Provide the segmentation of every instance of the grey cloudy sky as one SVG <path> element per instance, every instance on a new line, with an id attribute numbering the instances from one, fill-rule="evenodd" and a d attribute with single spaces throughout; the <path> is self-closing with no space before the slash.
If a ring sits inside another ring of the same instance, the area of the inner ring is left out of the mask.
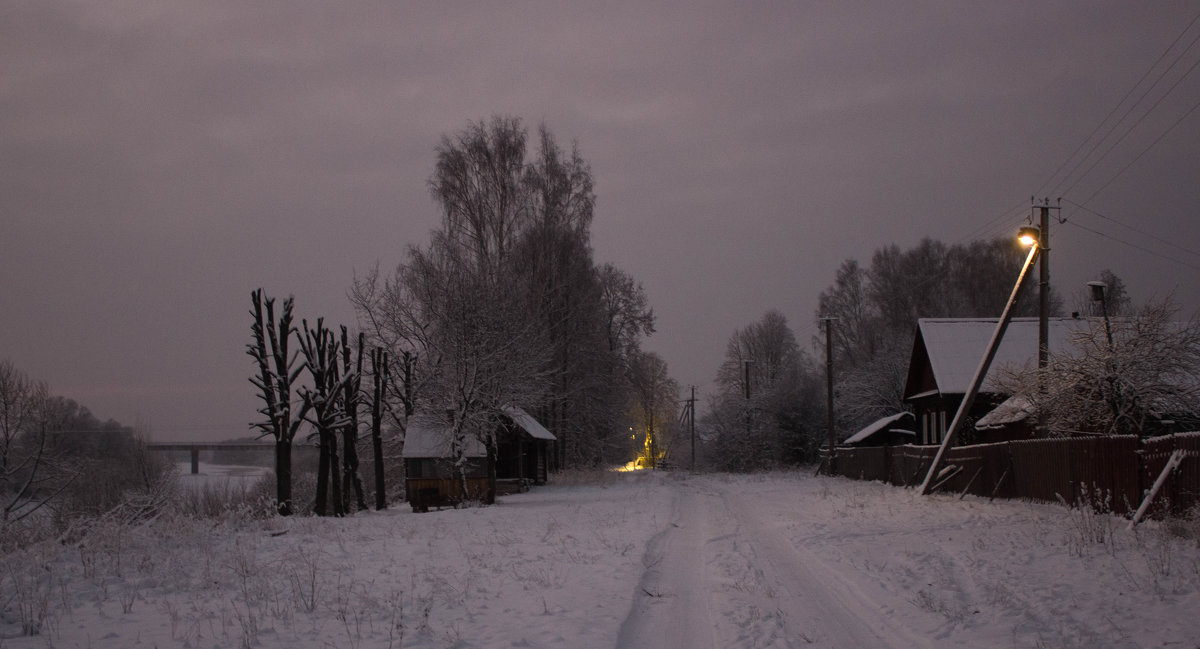
<path id="1" fill-rule="evenodd" d="M 115 1 L 105 3 L 14 0 L 0 9 L 0 355 L 106 418 L 148 426 L 157 439 L 209 439 L 245 434 L 257 407 L 249 381 L 249 291 L 262 285 L 270 295 L 295 294 L 298 315 L 353 324 L 345 294 L 356 270 L 399 262 L 407 245 L 424 243 L 439 217 L 426 187 L 439 137 L 496 113 L 521 116 L 532 129 L 543 119 L 563 142 L 575 140 L 593 167 L 599 199 L 592 239 L 598 261 L 611 261 L 642 281 L 658 317 L 658 332 L 647 346 L 663 354 L 681 384 L 710 385 L 731 332 L 776 307 L 786 315 L 803 343 L 812 338 L 817 297 L 846 257 L 868 262 L 874 249 L 893 242 L 907 248 L 926 236 L 953 243 L 1010 232 L 1024 221 L 1032 194 L 1063 198 L 1066 222 L 1053 230 L 1053 284 L 1069 293 L 1107 266 L 1123 277 L 1136 300 L 1171 293 L 1189 313 L 1200 305 L 1200 75 L 1200 46 L 1184 50 L 1200 33 L 1195 0 L 1145 2 L 368 3 Z M 1138 126 L 1109 151 L 1123 125 L 1065 183 L 1055 172 L 1182 32 L 1184 38 L 1124 106 L 1139 96 L 1178 53 L 1184 54 L 1125 121 Z"/>

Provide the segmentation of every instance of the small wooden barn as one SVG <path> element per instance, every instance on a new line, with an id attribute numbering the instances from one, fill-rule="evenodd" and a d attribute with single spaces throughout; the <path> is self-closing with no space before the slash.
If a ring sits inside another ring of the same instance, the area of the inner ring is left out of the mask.
<path id="1" fill-rule="evenodd" d="M 418 416 L 410 420 L 403 451 L 408 499 L 414 511 L 426 511 L 430 508 L 451 507 L 470 500 L 492 505 L 497 495 L 528 490 L 529 486 L 545 484 L 548 479 L 550 445 L 557 439 L 534 418 L 520 407 L 504 407 L 496 432 L 495 483 L 490 480 L 487 453 L 484 444 L 473 436 L 463 440 L 462 454 L 466 469 L 465 477 L 455 464 L 456 451 L 451 426 L 445 418 Z"/>

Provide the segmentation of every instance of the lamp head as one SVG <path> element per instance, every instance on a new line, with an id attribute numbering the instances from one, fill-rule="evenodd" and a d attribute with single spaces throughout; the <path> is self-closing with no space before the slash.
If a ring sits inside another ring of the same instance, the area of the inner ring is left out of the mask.
<path id="1" fill-rule="evenodd" d="M 1040 237 L 1040 229 L 1034 226 L 1022 226 L 1019 230 L 1018 241 L 1025 246 L 1032 246 L 1038 244 Z"/>

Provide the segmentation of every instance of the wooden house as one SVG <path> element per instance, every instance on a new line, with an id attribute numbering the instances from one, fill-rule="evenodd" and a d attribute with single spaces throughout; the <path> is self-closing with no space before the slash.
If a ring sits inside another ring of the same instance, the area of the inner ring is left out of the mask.
<path id="1" fill-rule="evenodd" d="M 997 318 L 922 318 L 918 324 L 903 393 L 904 402 L 912 407 L 916 420 L 916 444 L 940 444 L 982 360 L 998 322 Z M 976 430 L 974 424 L 1011 396 L 997 391 L 994 379 L 1006 370 L 1036 365 L 1039 335 L 1037 318 L 1014 318 L 1009 325 L 963 429 L 971 431 L 975 441 L 1000 441 L 1030 437 L 1031 430 L 1016 411 L 1001 424 Z M 1049 318 L 1048 334 L 1050 352 L 1064 349 L 1073 334 L 1088 326 L 1087 321 L 1075 318 Z"/>

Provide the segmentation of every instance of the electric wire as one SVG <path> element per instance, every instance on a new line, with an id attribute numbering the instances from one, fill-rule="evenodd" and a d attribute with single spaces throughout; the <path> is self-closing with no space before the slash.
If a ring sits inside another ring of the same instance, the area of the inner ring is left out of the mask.
<path id="1" fill-rule="evenodd" d="M 1200 13 L 1198 13 L 1176 37 L 1137 81 L 1113 107 L 1109 112 L 1079 144 L 1076 148 L 1047 179 L 1034 195 L 1043 195 L 1050 184 L 1058 175 L 1108 121 L 1145 80 L 1156 67 L 1165 59 L 1168 54 L 1200 18 Z M 1070 174 L 1070 172 L 1063 180 L 1063 183 Z M 1082 158 L 1077 165 L 1082 163 Z"/>
<path id="2" fill-rule="evenodd" d="M 1126 110 L 1091 147 L 1086 154 L 1075 163 L 1057 186 L 1060 187 L 1068 182 L 1075 173 L 1159 84 L 1178 63 L 1200 40 L 1200 32 L 1190 42 Z M 1068 192 L 1102 160 L 1134 129 L 1154 110 L 1154 108 L 1197 66 L 1193 65 L 1159 100 L 1130 126 L 1123 135 L 1092 163 L 1084 173 L 1065 190 L 1054 192 L 1061 195 Z M 1179 35 L 1139 80 L 1114 108 L 1114 113 L 1158 64 L 1200 18 L 1199 12 Z M 1108 121 L 1107 116 L 1100 125 Z"/>
<path id="3" fill-rule="evenodd" d="M 1138 119 L 1091 164 L 1075 181 L 1060 193 L 1065 194 L 1071 192 L 1076 185 L 1090 174 L 1093 169 L 1111 153 L 1113 149 L 1122 142 L 1170 95 L 1172 91 L 1200 65 L 1200 58 L 1198 58 L 1178 80 L 1162 95 Z M 1193 41 L 1193 45 L 1200 40 L 1200 33 Z"/>
<path id="4" fill-rule="evenodd" d="M 1064 201 L 1076 207 L 1092 214 L 1100 218 L 1115 224 L 1135 233 L 1140 237 L 1153 239 L 1157 242 L 1187 254 L 1200 258 L 1200 252 L 1195 251 L 1148 232 L 1143 229 L 1133 227 L 1117 219 L 1099 212 L 1086 206 L 1064 198 Z"/>
<path id="5" fill-rule="evenodd" d="M 1083 225 L 1073 220 L 1067 220 L 1064 225 L 1070 225 L 1081 229 L 1096 235 L 1128 246 L 1146 253 L 1181 265 L 1196 271 L 1200 271 L 1200 264 L 1194 264 L 1162 253 L 1144 246 L 1136 244 L 1095 229 Z"/>
<path id="6" fill-rule="evenodd" d="M 1089 202 L 1137 162 L 1151 149 L 1156 145 L 1181 123 L 1189 117 L 1198 109 L 1200 109 L 1200 102 L 1197 102 L 1185 113 L 1180 117 L 1151 143 L 1129 162 L 1082 201 L 1085 204 Z"/>

